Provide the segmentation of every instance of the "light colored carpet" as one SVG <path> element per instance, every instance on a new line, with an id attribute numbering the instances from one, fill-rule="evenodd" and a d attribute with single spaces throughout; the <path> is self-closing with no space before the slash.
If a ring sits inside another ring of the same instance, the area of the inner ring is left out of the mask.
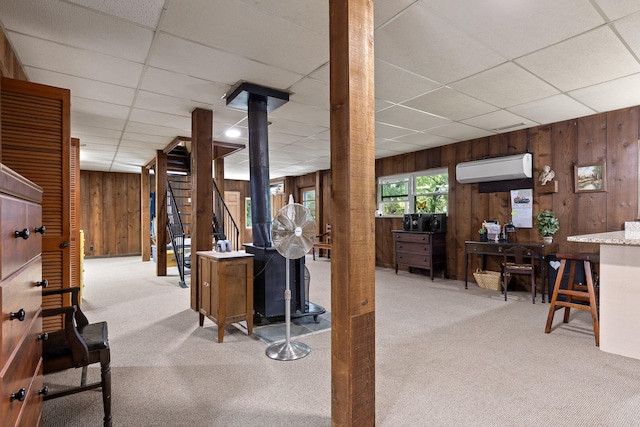
<path id="1" fill-rule="evenodd" d="M 481 289 L 473 284 L 465 291 L 462 283 L 401 272 L 397 275 L 391 269 L 376 270 L 376 424 L 380 426 L 640 426 L 640 361 L 605 353 L 595 347 L 588 312 L 574 313 L 569 324 L 563 326 L 558 314 L 551 334 L 543 333 L 549 304 L 532 304 L 528 292 L 510 292 L 506 303 L 498 292 Z M 154 262 L 142 263 L 137 257 L 86 259 L 86 288 L 83 308 L 91 321 L 108 320 L 112 353 L 114 426 L 331 426 L 331 333 L 317 332 L 300 339 L 312 349 L 306 358 L 288 362 L 270 360 L 264 353 L 267 344 L 231 325 L 226 328 L 224 343 L 217 343 L 217 326 L 206 319 L 204 328 L 198 327 L 198 315 L 189 308 L 189 290 L 178 287 L 177 269 L 169 270 L 171 277 L 156 277 Z M 103 413 L 99 391 L 93 391 L 45 402 L 44 423 L 45 427 L 100 426 Z M 310 300 L 330 310 L 330 262 L 324 258 L 313 262 L 309 256 L 306 263 L 311 273 Z M 79 380 L 80 371 L 45 377 L 45 383 L 55 385 Z M 100 370 L 91 368 L 90 375 L 97 377 Z"/>

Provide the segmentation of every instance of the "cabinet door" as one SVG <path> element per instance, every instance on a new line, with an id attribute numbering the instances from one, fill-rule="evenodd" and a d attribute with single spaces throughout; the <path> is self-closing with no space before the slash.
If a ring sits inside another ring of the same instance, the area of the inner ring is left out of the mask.
<path id="1" fill-rule="evenodd" d="M 198 257 L 198 285 L 200 288 L 200 300 L 199 305 L 201 313 L 209 315 L 211 314 L 211 260 L 205 257 Z"/>
<path id="2" fill-rule="evenodd" d="M 79 283 L 77 277 L 71 277 L 71 218 L 77 214 L 71 212 L 70 119 L 70 90 L 59 88 L 1 77 L 1 95 L 2 113 L 0 117 L 0 124 L 2 136 L 2 163 L 40 186 L 44 189 L 42 203 L 42 225 L 46 226 L 46 233 L 42 238 L 43 277 L 47 279 L 51 289 L 68 288 Z M 43 301 L 43 308 L 55 308 L 70 304 L 69 296 L 55 295 L 46 297 Z M 48 317 L 43 322 L 43 331 L 52 331 L 62 328 L 62 316 Z"/>

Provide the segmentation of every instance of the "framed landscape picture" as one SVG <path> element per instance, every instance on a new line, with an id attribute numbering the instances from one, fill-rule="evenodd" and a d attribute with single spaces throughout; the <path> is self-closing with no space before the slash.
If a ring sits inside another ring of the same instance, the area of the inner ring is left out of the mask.
<path id="1" fill-rule="evenodd" d="M 587 192 L 595 192 L 606 191 L 606 163 L 595 163 L 593 164 L 575 165 L 574 168 L 575 190 L 576 193 Z"/>

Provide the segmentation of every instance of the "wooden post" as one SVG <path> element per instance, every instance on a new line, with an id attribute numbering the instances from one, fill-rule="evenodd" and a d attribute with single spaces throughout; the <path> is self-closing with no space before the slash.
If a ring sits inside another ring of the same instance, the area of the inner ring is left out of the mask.
<path id="1" fill-rule="evenodd" d="M 213 171 L 216 183 L 222 197 L 224 198 L 225 185 L 224 178 L 224 157 L 218 157 L 220 158 L 215 158 L 214 163 L 214 171 Z"/>
<path id="2" fill-rule="evenodd" d="M 212 168 L 213 150 L 213 111 L 196 108 L 192 113 L 192 134 L 191 157 L 192 194 L 191 263 L 191 308 L 199 313 L 200 308 L 199 287 L 197 283 L 198 271 L 196 256 L 196 251 L 212 251 L 213 182 L 213 172 Z M 200 326 L 203 326 L 204 315 L 200 313 Z"/>
<path id="3" fill-rule="evenodd" d="M 155 172 L 156 186 L 156 276 L 167 276 L 167 262 L 166 244 L 168 243 L 167 220 L 167 154 L 161 150 L 157 150 L 156 155 L 156 168 Z"/>
<path id="4" fill-rule="evenodd" d="M 332 426 L 375 426 L 375 232 L 374 213 L 375 209 L 374 108 L 374 20 L 372 0 L 330 0 L 330 73 L 331 131 L 332 259 L 331 265 L 332 349 Z"/>
<path id="5" fill-rule="evenodd" d="M 143 166 L 141 169 L 141 193 L 140 197 L 141 205 L 140 209 L 141 213 L 141 247 L 142 261 L 150 261 L 150 250 L 151 248 L 150 233 L 150 176 L 149 169 Z"/>

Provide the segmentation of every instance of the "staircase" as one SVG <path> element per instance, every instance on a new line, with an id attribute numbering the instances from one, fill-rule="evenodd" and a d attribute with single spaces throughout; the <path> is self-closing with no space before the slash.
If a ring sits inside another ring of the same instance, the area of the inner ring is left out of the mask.
<path id="1" fill-rule="evenodd" d="M 190 234 L 186 230 L 185 224 L 190 227 L 190 222 L 186 222 L 186 220 L 190 221 L 191 213 L 191 208 L 190 204 L 179 203 L 189 199 L 181 194 L 188 191 L 190 195 L 190 180 L 173 180 L 168 176 L 167 195 L 168 204 L 167 209 L 168 219 L 167 224 L 173 252 L 179 272 L 180 278 L 179 285 L 184 288 L 187 287 L 185 279 L 186 272 L 191 269 L 190 246 Z M 188 184 L 188 187 L 180 187 L 179 184 Z M 190 178 L 187 176 L 182 176 L 182 178 Z"/>
<path id="2" fill-rule="evenodd" d="M 232 250 L 239 250 L 239 228 L 233 218 L 216 184 L 215 180 L 213 180 L 214 195 L 213 206 L 212 228 L 213 236 L 216 241 L 221 240 L 229 240 L 232 246 Z"/>
<path id="3" fill-rule="evenodd" d="M 185 275 L 190 273 L 191 265 L 190 249 L 192 213 L 191 197 L 192 185 L 190 173 L 190 156 L 185 147 L 178 146 L 168 154 L 167 179 L 167 211 L 168 217 L 167 226 L 180 276 L 179 286 L 187 288 Z M 239 250 L 240 243 L 239 239 L 240 231 L 229 210 L 214 180 L 213 183 L 214 190 L 213 199 L 212 230 L 212 241 L 227 240 L 231 242 L 232 250 Z"/>

